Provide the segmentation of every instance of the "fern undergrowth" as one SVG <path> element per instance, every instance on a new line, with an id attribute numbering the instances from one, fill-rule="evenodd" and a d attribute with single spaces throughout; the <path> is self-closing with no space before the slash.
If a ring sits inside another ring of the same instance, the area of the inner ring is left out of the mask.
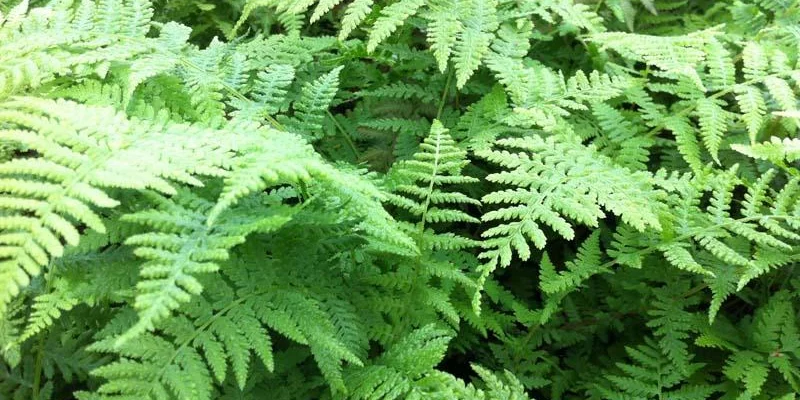
<path id="1" fill-rule="evenodd" d="M 800 275 L 794 273 L 800 257 L 800 0 L 219 0 L 0 0 L 0 399 L 161 400 L 262 399 L 481 399 L 795 399 L 800 390 Z"/>

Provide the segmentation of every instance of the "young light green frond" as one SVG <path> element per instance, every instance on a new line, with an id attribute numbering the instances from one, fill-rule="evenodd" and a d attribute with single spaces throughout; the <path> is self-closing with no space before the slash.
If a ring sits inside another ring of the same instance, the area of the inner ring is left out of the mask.
<path id="1" fill-rule="evenodd" d="M 537 126 L 549 131 L 555 130 L 572 111 L 588 110 L 587 104 L 594 104 L 612 99 L 621 95 L 632 86 L 632 81 L 623 77 L 612 76 L 593 71 L 588 76 L 581 71 L 565 80 L 563 74 L 541 65 L 525 66 L 521 61 L 494 55 L 487 62 L 488 67 L 496 73 L 501 83 L 505 86 L 511 100 L 514 104 L 514 113 L 503 120 L 513 126 Z"/>
<path id="2" fill-rule="evenodd" d="M 713 39 L 707 43 L 705 50 L 706 52 L 706 62 L 709 73 L 709 90 L 717 91 L 730 88 L 735 84 L 735 79 L 736 69 L 729 50 L 719 40 Z"/>
<path id="3" fill-rule="evenodd" d="M 464 12 L 464 2 L 460 0 L 441 0 L 431 2 L 430 8 L 423 16 L 429 20 L 427 38 L 438 64 L 440 72 L 445 72 L 449 60 L 459 35 L 463 31 L 464 27 L 461 18 Z"/>
<path id="4" fill-rule="evenodd" d="M 17 97 L 0 105 L 0 120 L 8 127 L 0 132 L 1 139 L 22 144 L 38 153 L 38 157 L 15 159 L 0 165 L 0 175 L 6 176 L 0 182 L 4 196 L 1 206 L 7 211 L 2 221 L 4 233 L 2 239 L 4 260 L 0 269 L 0 280 L 4 295 L 0 297 L 0 309 L 53 259 L 63 255 L 64 243 L 75 245 L 81 240 L 78 227 L 85 226 L 99 232 L 104 232 L 104 225 L 94 208 L 115 207 L 119 203 L 107 195 L 104 190 L 110 188 L 150 189 L 167 194 L 175 193 L 171 180 L 195 186 L 201 184 L 194 174 L 220 175 L 222 171 L 218 166 L 229 153 L 222 147 L 199 149 L 185 138 L 191 137 L 198 144 L 211 137 L 214 132 L 188 126 L 148 123 L 128 119 L 109 108 L 88 107 L 69 102 Z M 171 145 L 159 148 L 155 143 Z"/>
<path id="5" fill-rule="evenodd" d="M 159 50 L 150 54 L 147 54 L 131 62 L 130 68 L 130 72 L 125 90 L 125 97 L 126 101 L 130 98 L 139 85 L 151 78 L 160 74 L 171 71 L 178 66 L 180 60 L 179 56 L 181 48 L 185 46 L 191 34 L 191 29 L 185 26 L 175 23 L 167 23 L 162 28 L 160 32 L 161 33 L 155 45 Z"/>
<path id="6" fill-rule="evenodd" d="M 587 4 L 574 1 L 555 1 L 551 10 L 563 19 L 564 23 L 580 28 L 592 33 L 605 31 L 606 29 L 602 22 L 602 18 Z"/>
<path id="7" fill-rule="evenodd" d="M 270 116 L 277 114 L 283 107 L 286 100 L 287 90 L 295 78 L 295 70 L 291 66 L 283 64 L 270 65 L 266 70 L 257 73 L 254 87 L 250 95 L 253 101 L 243 101 L 240 99 L 233 99 L 233 106 L 238 109 L 234 114 L 236 118 L 240 118 L 255 122 L 260 122 Z"/>
<path id="8" fill-rule="evenodd" d="M 751 143 L 755 143 L 764 122 L 767 108 L 762 92 L 753 86 L 745 85 L 736 85 L 736 99 L 742 113 L 741 118 L 745 123 L 747 128 Z"/>
<path id="9" fill-rule="evenodd" d="M 196 49 L 188 55 L 187 60 L 193 67 L 184 67 L 182 77 L 189 93 L 192 105 L 203 120 L 215 121 L 221 121 L 225 114 L 225 106 L 224 101 L 226 88 L 230 87 L 225 81 L 232 77 L 227 72 L 227 65 L 230 60 L 229 47 L 216 39 L 204 49 Z"/>
<path id="10" fill-rule="evenodd" d="M 724 101 L 705 99 L 698 100 L 697 111 L 700 128 L 700 135 L 705 146 L 708 150 L 714 160 L 719 163 L 718 153 L 720 148 L 720 145 L 728 129 L 729 113 L 723 107 L 727 105 Z"/>
<path id="11" fill-rule="evenodd" d="M 798 108 L 798 100 L 792 87 L 791 88 L 791 83 L 784 79 L 774 76 L 768 76 L 762 80 L 770 96 L 781 111 L 794 110 Z"/>
<path id="12" fill-rule="evenodd" d="M 57 4 L 28 11 L 24 2 L 15 8 L 14 19 L 0 26 L 0 62 L 0 97 L 5 97 L 29 88 L 36 88 L 58 76 L 87 77 L 93 75 L 104 77 L 113 63 L 133 64 L 140 75 L 152 75 L 154 70 L 163 70 L 172 66 L 168 50 L 174 49 L 174 45 L 184 45 L 173 35 L 176 24 L 167 24 L 160 37 L 152 38 L 144 37 L 150 30 L 150 22 L 153 11 L 149 1 L 143 0 L 94 2 L 86 0 L 80 1 L 74 14 L 70 8 Z M 136 56 L 149 57 L 159 52 L 164 58 L 152 65 L 135 60 Z M 134 76 L 132 81 L 135 85 L 138 79 Z M 110 40 L 111 35 L 118 39 Z"/>
<path id="13" fill-rule="evenodd" d="M 464 13 L 462 21 L 463 29 L 457 32 L 453 61 L 456 72 L 456 87 L 462 88 L 480 65 L 483 59 L 488 52 L 494 33 L 498 26 L 497 13 L 497 0 L 464 0 L 466 7 L 462 10 L 454 9 L 455 13 L 460 11 Z M 439 61 L 440 69 L 442 64 L 442 57 L 437 57 Z"/>
<path id="14" fill-rule="evenodd" d="M 320 0 L 316 7 L 315 7 L 313 12 L 310 18 L 310 23 L 313 23 L 319 20 L 323 16 L 340 3 L 343 1 L 341 0 Z"/>
<path id="15" fill-rule="evenodd" d="M 660 246 L 660 248 L 666 260 L 672 265 L 679 269 L 696 274 L 707 275 L 714 277 L 714 273 L 706 269 L 694 259 L 691 253 L 685 247 L 678 243 L 671 243 Z"/>
<path id="16" fill-rule="evenodd" d="M 696 67 L 706 60 L 706 44 L 713 40 L 715 33 L 712 29 L 676 37 L 654 36 L 618 32 L 598 33 L 591 36 L 590 40 L 605 48 L 613 50 L 625 58 L 655 66 L 667 73 L 676 76 L 684 76 L 691 80 L 698 88 L 705 89 Z"/>
<path id="17" fill-rule="evenodd" d="M 237 149 L 240 155 L 232 160 L 230 171 L 225 177 L 225 185 L 219 198 L 208 215 L 208 224 L 213 225 L 225 210 L 235 205 L 243 198 L 266 189 L 284 184 L 295 184 L 299 185 L 305 182 L 309 182 L 312 176 L 324 173 L 327 167 L 313 152 L 309 145 L 296 135 L 272 130 L 262 129 L 251 134 L 243 144 Z"/>
<path id="18" fill-rule="evenodd" d="M 764 52 L 764 50 L 757 42 L 748 42 L 745 46 L 742 52 L 743 72 L 745 79 L 750 80 L 757 80 L 767 75 L 768 63 L 768 58 Z"/>
<path id="19" fill-rule="evenodd" d="M 382 9 L 379 16 L 370 29 L 369 38 L 367 42 L 367 51 L 372 52 L 376 49 L 378 45 L 386 39 L 411 16 L 417 13 L 420 8 L 425 4 L 425 0 L 400 0 L 387 6 Z"/>
<path id="20" fill-rule="evenodd" d="M 338 67 L 317 79 L 303 86 L 300 99 L 293 104 L 295 112 L 294 117 L 288 124 L 290 129 L 308 138 L 312 141 L 322 137 L 322 124 L 326 117 L 328 109 L 337 93 L 339 84 L 339 75 L 343 67 Z"/>
<path id="21" fill-rule="evenodd" d="M 422 232 L 428 223 L 452 222 L 467 222 L 476 223 L 480 221 L 461 210 L 450 208 L 459 205 L 481 205 L 478 201 L 458 192 L 450 192 L 442 190 L 443 185 L 475 183 L 477 179 L 462 175 L 462 169 L 467 163 L 466 152 L 455 146 L 455 142 L 438 120 L 434 120 L 429 134 L 420 146 L 420 151 L 414 155 L 413 159 L 397 164 L 396 178 L 400 183 L 393 188 L 394 194 L 389 197 L 389 201 L 394 205 L 404 208 L 419 218 L 419 227 Z"/>
<path id="22" fill-rule="evenodd" d="M 498 149 L 480 152 L 480 156 L 506 169 L 502 172 L 491 174 L 486 179 L 490 181 L 515 187 L 485 195 L 482 201 L 488 204 L 506 205 L 508 207 L 488 212 L 483 217 L 484 221 L 512 221 L 487 230 L 482 236 L 489 238 L 487 242 L 503 248 L 513 245 L 522 258 L 526 259 L 530 252 L 523 236 L 531 240 L 537 248 L 543 248 L 546 242 L 540 224 L 547 225 L 562 237 L 571 240 L 574 236 L 572 225 L 564 216 L 584 225 L 595 226 L 600 218 L 605 217 L 604 208 L 621 217 L 623 221 L 641 231 L 648 229 L 660 229 L 657 210 L 650 205 L 657 203 L 658 191 L 654 189 L 648 175 L 617 167 L 596 153 L 593 148 L 583 146 L 577 139 L 564 136 L 552 136 L 546 139 L 536 136 L 517 139 L 502 139 L 497 141 Z"/>
<path id="23" fill-rule="evenodd" d="M 339 40 L 345 40 L 364 20 L 372 10 L 374 0 L 355 0 L 347 6 L 344 16 L 342 20 L 342 24 L 339 35 Z"/>
<path id="24" fill-rule="evenodd" d="M 800 158 L 800 140 L 791 138 L 787 138 L 781 139 L 777 137 L 771 137 L 769 142 L 756 143 L 751 145 L 733 144 L 731 148 L 745 155 L 756 159 L 767 160 L 777 165 L 781 165 L 785 162 L 793 162 Z"/>
<path id="25" fill-rule="evenodd" d="M 606 271 L 601 260 L 601 254 L 599 240 L 599 231 L 596 231 L 582 243 L 574 260 L 571 260 L 566 263 L 566 269 L 561 271 L 556 271 L 549 258 L 546 254 L 543 257 L 540 266 L 539 287 L 545 293 L 552 295 L 561 292 L 570 292 L 578 287 L 591 276 Z"/>

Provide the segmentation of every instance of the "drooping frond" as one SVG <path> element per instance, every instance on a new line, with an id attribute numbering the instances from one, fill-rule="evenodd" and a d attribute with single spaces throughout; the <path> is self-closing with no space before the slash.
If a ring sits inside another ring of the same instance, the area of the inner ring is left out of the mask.
<path id="1" fill-rule="evenodd" d="M 350 397 L 356 399 L 372 399 L 376 398 L 397 399 L 421 394 L 419 389 L 415 388 L 419 380 L 424 380 L 426 374 L 441 361 L 452 334 L 447 330 L 431 325 L 427 325 L 414 331 L 396 343 L 371 364 L 360 368 L 354 367 L 346 372 L 345 381 L 350 390 Z"/>
<path id="2" fill-rule="evenodd" d="M 797 207 L 795 195 L 800 187 L 796 178 L 789 180 L 779 192 L 771 193 L 766 189 L 778 173 L 771 169 L 751 185 L 743 201 L 737 208 L 734 204 L 734 191 L 742 182 L 735 174 L 735 169 L 725 173 L 708 176 L 681 183 L 667 201 L 673 211 L 667 226 L 670 233 L 668 237 L 656 239 L 652 234 L 644 234 L 630 230 L 621 230 L 614 245 L 615 249 L 610 252 L 622 264 L 637 267 L 641 266 L 645 254 L 658 250 L 672 266 L 688 272 L 701 275 L 712 291 L 713 297 L 709 311 L 709 318 L 713 321 L 723 301 L 734 292 L 743 288 L 747 283 L 778 265 L 789 263 L 797 257 L 793 250 L 794 244 L 800 237 L 793 230 L 798 226 L 798 219 L 794 211 Z M 708 193 L 711 198 L 706 206 L 700 200 Z M 753 247 L 740 245 L 749 242 Z"/>
<path id="3" fill-rule="evenodd" d="M 502 167 L 504 171 L 486 176 L 488 181 L 512 187 L 485 195 L 481 201 L 485 204 L 495 204 L 502 207 L 483 214 L 482 221 L 499 223 L 484 232 L 486 250 L 479 256 L 487 262 L 482 268 L 484 275 L 498 267 L 510 265 L 513 251 L 524 261 L 532 255 L 528 241 L 541 250 L 547 242 L 544 225 L 563 238 L 571 240 L 574 236 L 573 223 L 595 227 L 605 215 L 604 209 L 620 217 L 622 221 L 640 231 L 661 229 L 658 204 L 662 195 L 654 187 L 649 173 L 634 172 L 618 167 L 589 147 L 582 145 L 576 138 L 560 135 L 543 138 L 535 135 L 523 138 L 498 140 L 496 149 L 479 152 L 480 156 Z"/>
<path id="4" fill-rule="evenodd" d="M 0 104 L 0 120 L 5 126 L 0 135 L 3 140 L 19 143 L 36 152 L 36 156 L 11 160 L 0 166 L 0 174 L 4 175 L 3 194 L 3 261 L 0 270 L 0 285 L 3 289 L 0 299 L 0 310 L 52 260 L 63 254 L 65 244 L 76 245 L 80 239 L 79 227 L 84 226 L 102 233 L 105 228 L 95 208 L 115 207 L 119 202 L 106 194 L 109 188 L 149 189 L 167 194 L 176 193 L 172 182 L 194 185 L 201 185 L 195 174 L 221 175 L 222 161 L 231 154 L 222 146 L 196 147 L 195 143 L 210 141 L 218 132 L 190 126 L 128 119 L 108 108 L 85 107 L 74 103 L 27 98 L 17 98 Z"/>

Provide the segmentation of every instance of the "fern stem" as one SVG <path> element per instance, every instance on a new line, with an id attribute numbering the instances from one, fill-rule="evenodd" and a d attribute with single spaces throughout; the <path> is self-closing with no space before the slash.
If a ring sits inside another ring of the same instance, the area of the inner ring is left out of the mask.
<path id="1" fill-rule="evenodd" d="M 449 90 L 455 70 L 453 68 L 449 68 L 449 71 L 439 104 L 436 117 L 437 120 L 441 118 L 443 110 L 448 94 Z"/>
<path id="2" fill-rule="evenodd" d="M 38 399 L 40 393 L 41 379 L 43 367 L 44 349 L 45 336 L 44 333 L 40 333 L 39 339 L 37 343 L 37 354 L 34 367 L 32 389 L 32 399 Z"/>
<path id="3" fill-rule="evenodd" d="M 360 160 L 361 156 L 358 150 L 349 134 L 341 125 L 332 113 L 328 110 L 326 110 L 327 115 L 333 122 L 338 131 L 339 131 L 347 143 L 352 152 L 354 156 L 356 161 Z"/>
<path id="4" fill-rule="evenodd" d="M 435 152 L 435 157 L 433 161 L 433 169 L 431 175 L 431 179 L 423 207 L 423 212 L 422 212 L 419 230 L 420 236 L 424 235 L 425 224 L 429 207 L 430 207 L 431 198 L 434 188 L 436 178 L 438 174 L 439 165 L 440 161 L 441 143 L 441 137 L 437 136 Z"/>
<path id="5" fill-rule="evenodd" d="M 41 380 L 42 374 L 46 332 L 39 332 L 39 339 L 36 346 L 36 357 L 34 367 L 32 387 L 32 399 L 35 400 L 39 398 L 41 387 Z M 44 293 L 50 293 L 52 287 L 53 279 L 45 279 L 46 285 L 45 283 Z M 48 270 L 52 267 L 52 263 L 50 263 Z"/>

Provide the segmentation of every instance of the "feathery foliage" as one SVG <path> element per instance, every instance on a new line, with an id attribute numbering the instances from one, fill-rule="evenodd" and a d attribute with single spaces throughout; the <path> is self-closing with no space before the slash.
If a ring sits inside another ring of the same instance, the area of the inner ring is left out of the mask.
<path id="1" fill-rule="evenodd" d="M 164 400 L 243 399 L 470 399 L 794 399 L 800 391 L 799 277 L 795 273 L 800 257 L 800 46 L 800 2 L 792 0 L 538 0 L 15 0 L 0 2 L 0 399 L 141 399 Z"/>

